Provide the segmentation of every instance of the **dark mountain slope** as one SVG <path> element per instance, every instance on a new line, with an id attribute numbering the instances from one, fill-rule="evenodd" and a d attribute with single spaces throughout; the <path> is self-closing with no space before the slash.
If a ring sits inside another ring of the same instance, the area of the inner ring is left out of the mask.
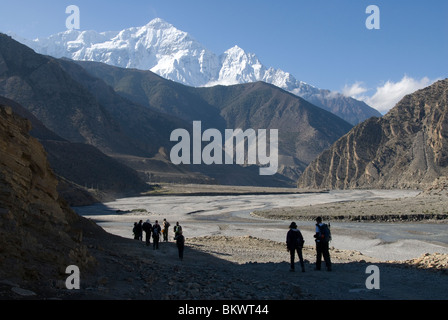
<path id="1" fill-rule="evenodd" d="M 81 187 L 85 186 L 89 188 L 94 187 L 104 193 L 117 196 L 119 195 L 123 196 L 131 194 L 136 194 L 147 191 L 151 188 L 138 176 L 137 172 L 104 154 L 93 146 L 80 143 L 73 143 L 62 138 L 47 128 L 33 115 L 27 110 L 19 104 L 9 99 L 0 96 L 0 106 L 8 106 L 17 114 L 30 121 L 31 127 L 30 134 L 40 142 L 44 147 L 51 167 L 58 177 L 61 183 L 58 186 L 58 190 L 72 205 L 76 205 L 80 203 L 86 204 L 95 200 L 90 196 Z M 78 194 L 76 202 L 72 201 L 74 194 Z"/>
<path id="2" fill-rule="evenodd" d="M 87 90 L 65 73 L 54 59 L 36 54 L 35 52 L 13 40 L 6 35 L 0 34 L 0 82 L 0 95 L 4 96 L 21 104 L 41 121 L 48 128 L 65 139 L 74 142 L 81 142 L 95 145 L 103 151 L 111 152 L 112 151 L 129 152 L 132 144 L 121 131 L 119 126 Z"/>
<path id="3" fill-rule="evenodd" d="M 83 68 L 74 62 L 67 60 L 58 60 L 57 62 L 66 73 L 70 75 L 73 79 L 86 88 L 99 104 L 103 106 L 113 119 L 119 123 L 121 129 L 124 133 L 133 143 L 138 149 L 132 152 L 127 152 L 126 154 L 138 156 L 155 156 L 161 147 L 169 148 L 172 144 L 170 141 L 170 135 L 172 131 L 178 128 L 188 128 L 192 125 L 172 115 L 167 115 L 152 108 L 147 108 L 129 100 L 116 93 L 113 88 L 100 79 L 92 76 Z M 137 151 L 142 149 L 143 153 Z"/>
<path id="4" fill-rule="evenodd" d="M 0 33 L 0 94 L 23 105 L 48 128 L 63 138 L 70 141 L 91 144 L 107 154 L 128 154 L 140 156 L 152 156 L 156 154 L 160 146 L 169 146 L 169 134 L 172 129 L 180 127 L 182 123 L 172 117 L 168 117 L 158 112 L 137 105 L 120 97 L 100 80 L 87 77 L 86 73 L 75 65 L 64 64 L 59 60 L 37 54 L 23 45 Z M 65 70 L 69 69 L 70 73 Z"/>
<path id="5" fill-rule="evenodd" d="M 279 129 L 279 148 L 282 155 L 293 157 L 303 163 L 308 163 L 340 137 L 351 129 L 351 125 L 331 113 L 317 107 L 303 99 L 269 84 L 262 82 L 232 86 L 220 86 L 209 88 L 198 88 L 198 92 L 207 102 L 221 110 L 221 114 L 230 128 Z"/>
<path id="6" fill-rule="evenodd" d="M 211 128 L 216 128 L 220 130 L 227 128 L 233 129 L 240 128 L 244 130 L 249 128 L 258 129 L 279 129 L 279 153 L 280 167 L 279 172 L 292 179 L 296 179 L 311 160 L 350 129 L 351 125 L 329 112 L 323 110 L 296 96 L 274 86 L 262 82 L 230 86 L 220 86 L 209 88 L 198 88 L 188 87 L 162 78 L 149 71 L 119 68 L 96 62 L 82 62 L 75 62 L 82 66 L 92 75 L 103 80 L 122 96 L 144 105 L 149 108 L 153 108 L 181 118 L 187 121 L 202 120 L 202 129 Z M 193 168 L 198 170 L 203 172 L 203 168 Z"/>
<path id="7" fill-rule="evenodd" d="M 120 68 L 97 62 L 77 61 L 72 61 L 83 67 L 88 73 L 97 78 L 103 80 L 114 89 L 117 93 L 131 101 L 139 104 L 179 118 L 191 123 L 193 120 L 201 120 L 205 127 L 211 128 L 224 129 L 226 124 L 220 115 L 219 111 L 199 96 L 193 88 L 163 78 L 150 71 L 145 71 L 134 69 L 128 69 Z"/>
<path id="8" fill-rule="evenodd" d="M 168 116 L 154 109 L 143 107 L 122 97 L 103 81 L 88 74 L 78 65 L 37 54 L 30 49 L 16 42 L 6 35 L 0 34 L 0 94 L 17 102 L 38 119 L 37 125 L 46 127 L 60 138 L 51 138 L 61 143 L 43 142 L 46 147 L 65 151 L 57 156 L 48 149 L 50 160 L 56 171 L 63 176 L 68 176 L 67 172 L 62 172 L 68 163 L 54 163 L 58 160 L 74 161 L 76 154 L 85 156 L 84 164 L 99 165 L 103 162 L 105 168 L 109 164 L 116 168 L 117 163 L 112 163 L 106 155 L 114 157 L 120 160 L 130 157 L 150 158 L 156 156 L 161 147 L 169 149 L 171 145 L 170 136 L 173 129 L 187 127 L 186 123 L 172 116 Z M 82 170 L 72 174 L 80 178 L 75 181 L 82 186 L 99 185 L 115 187 L 119 184 L 101 179 L 92 184 L 92 179 L 99 175 L 87 176 L 84 171 L 93 169 L 77 167 Z M 92 145 L 104 153 L 101 157 L 99 152 L 86 146 Z M 172 164 L 166 163 L 172 171 L 180 172 Z M 192 175 L 184 167 L 180 174 Z M 76 147 L 71 148 L 69 143 L 76 143 Z M 104 170 L 93 170 L 99 174 Z M 88 161 L 90 153 L 93 161 Z M 123 178 L 119 173 L 114 176 Z M 146 172 L 141 176 L 146 179 Z M 130 181 L 136 182 L 135 176 Z M 108 176 L 114 177 L 109 171 Z M 196 182 L 201 181 L 200 177 Z"/>

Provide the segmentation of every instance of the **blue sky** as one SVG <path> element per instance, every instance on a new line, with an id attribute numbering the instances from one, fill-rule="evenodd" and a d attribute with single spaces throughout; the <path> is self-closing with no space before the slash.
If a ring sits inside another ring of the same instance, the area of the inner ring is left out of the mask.
<path id="1" fill-rule="evenodd" d="M 282 69 L 291 73 L 298 79 L 321 88 L 342 92 L 363 100 L 384 111 L 401 96 L 448 76 L 448 1 L 444 0 L 287 0 L 228 0 L 224 1 L 206 0 L 132 0 L 125 1 L 101 0 L 90 1 L 65 0 L 38 1 L 22 0 L 9 1 L 1 0 L 0 10 L 0 32 L 12 32 L 26 38 L 45 37 L 65 30 L 66 7 L 73 4 L 79 6 L 81 13 L 81 30 L 109 31 L 144 25 L 154 18 L 158 17 L 189 33 L 217 55 L 235 45 L 256 54 L 264 65 Z M 365 25 L 367 17 L 366 8 L 370 5 L 377 5 L 380 10 L 380 30 L 368 30 Z"/>

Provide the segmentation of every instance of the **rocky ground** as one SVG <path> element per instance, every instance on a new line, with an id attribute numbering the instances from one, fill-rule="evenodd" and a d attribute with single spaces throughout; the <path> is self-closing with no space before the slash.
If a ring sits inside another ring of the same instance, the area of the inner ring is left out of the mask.
<path id="1" fill-rule="evenodd" d="M 314 271 L 314 248 L 306 245 L 303 252 L 307 271 L 303 274 L 298 266 L 295 273 L 289 271 L 289 255 L 283 243 L 246 236 L 240 237 L 212 236 L 187 238 L 184 261 L 179 260 L 174 242 L 161 243 L 158 251 L 137 240 L 126 239 L 103 232 L 86 232 L 83 240 L 98 263 L 96 268 L 87 272 L 81 271 L 81 289 L 69 291 L 65 287 L 65 275 L 58 279 L 51 279 L 54 287 L 40 292 L 38 288 L 22 288 L 18 285 L 7 281 L 0 281 L 0 299 L 22 299 L 147 300 L 313 300 L 318 299 L 357 300 L 361 299 L 436 300 L 448 298 L 446 291 L 448 284 L 448 255 L 429 254 L 408 262 L 381 262 L 364 256 L 358 252 L 331 249 L 333 272 Z M 365 282 L 368 276 L 365 269 L 372 264 L 379 267 L 380 275 L 380 289 L 367 290 Z"/>
<path id="2" fill-rule="evenodd" d="M 333 272 L 314 271 L 315 251 L 312 243 L 308 242 L 303 250 L 306 272 L 302 273 L 297 265 L 296 272 L 289 272 L 289 256 L 284 243 L 250 236 L 221 234 L 201 236 L 187 236 L 184 261 L 179 261 L 175 242 L 161 243 L 158 251 L 142 242 L 108 233 L 86 219 L 82 219 L 84 225 L 78 226 L 83 232 L 81 241 L 95 261 L 88 269 L 81 267 L 81 290 L 68 290 L 64 284 L 68 276 L 61 271 L 58 277 L 44 280 L 45 287 L 28 286 L 9 278 L 0 279 L 0 300 L 42 300 L 51 299 L 74 300 L 154 300 L 158 301 L 201 300 L 274 300 L 279 301 L 302 300 L 446 300 L 448 283 L 448 255 L 435 253 L 423 255 L 407 261 L 381 261 L 364 255 L 356 251 L 347 251 L 332 247 L 330 252 L 333 264 Z M 427 197 L 440 196 L 432 194 L 424 198 L 416 197 L 394 202 L 394 200 L 362 201 L 310 206 L 266 211 L 256 215 L 272 214 L 275 219 L 297 218 L 297 214 L 302 209 L 308 213 L 325 211 L 340 215 L 350 209 L 363 211 L 364 216 L 372 215 L 376 212 L 386 212 L 385 207 L 395 205 L 394 211 L 409 207 L 413 211 L 420 205 L 439 214 L 444 209 L 439 200 L 426 202 Z M 367 289 L 366 281 L 370 274 L 366 273 L 367 267 L 372 265 L 379 267 L 379 289 Z M 441 206 L 433 210 L 431 205 Z"/>

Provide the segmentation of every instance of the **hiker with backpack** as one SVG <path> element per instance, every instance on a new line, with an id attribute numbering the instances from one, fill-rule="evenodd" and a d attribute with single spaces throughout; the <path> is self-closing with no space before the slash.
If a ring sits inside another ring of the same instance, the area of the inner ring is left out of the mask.
<path id="1" fill-rule="evenodd" d="M 174 227 L 174 240 L 176 240 L 179 233 L 180 232 L 182 232 L 182 228 L 179 223 L 180 222 L 176 222 L 176 225 Z"/>
<path id="2" fill-rule="evenodd" d="M 143 223 L 141 219 L 138 224 L 135 226 L 136 238 L 137 240 L 142 241 L 143 234 L 142 223 Z"/>
<path id="3" fill-rule="evenodd" d="M 182 231 L 181 230 L 177 232 L 176 239 L 176 245 L 178 249 L 179 258 L 182 262 L 183 259 L 183 256 L 185 244 L 185 238 L 183 235 Z"/>
<path id="4" fill-rule="evenodd" d="M 160 237 L 161 229 L 160 225 L 158 224 L 158 220 L 156 220 L 152 230 L 153 236 L 153 249 L 159 249 L 159 241 Z"/>
<path id="5" fill-rule="evenodd" d="M 329 243 L 331 240 L 331 234 L 330 230 L 329 225 L 323 223 L 321 217 L 316 217 L 316 233 L 314 236 L 316 243 L 316 266 L 315 270 L 321 270 L 321 266 L 322 256 L 323 256 L 327 269 L 327 271 L 331 271 L 332 269 L 330 256 L 329 251 Z"/>
<path id="6" fill-rule="evenodd" d="M 168 235 L 170 224 L 166 219 L 164 219 L 163 224 L 162 235 L 163 233 L 163 240 L 164 242 L 168 242 Z"/>
<path id="7" fill-rule="evenodd" d="M 152 226 L 149 219 L 143 224 L 142 228 L 146 235 L 146 246 L 149 246 L 150 242 L 150 238 L 152 231 Z"/>
<path id="8" fill-rule="evenodd" d="M 302 250 L 305 242 L 303 237 L 295 222 L 292 222 L 289 227 L 290 230 L 288 231 L 286 239 L 287 250 L 290 254 L 290 271 L 293 272 L 295 271 L 295 252 L 297 251 L 302 271 L 305 272 L 304 260 L 303 259 Z"/>

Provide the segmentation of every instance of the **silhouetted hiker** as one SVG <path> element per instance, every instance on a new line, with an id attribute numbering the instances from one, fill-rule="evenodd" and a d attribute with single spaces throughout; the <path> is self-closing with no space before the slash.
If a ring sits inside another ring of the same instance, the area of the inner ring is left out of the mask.
<path id="1" fill-rule="evenodd" d="M 146 235 L 146 244 L 148 247 L 150 243 L 150 239 L 152 231 L 152 226 L 149 219 L 143 224 L 142 228 Z"/>
<path id="2" fill-rule="evenodd" d="M 161 230 L 161 228 L 159 224 L 158 225 L 158 220 L 156 220 L 152 230 L 153 234 L 153 249 L 158 249 L 159 247 L 159 241 Z"/>
<path id="3" fill-rule="evenodd" d="M 176 225 L 174 227 L 174 236 L 175 234 L 174 238 L 176 241 L 177 234 L 178 236 L 179 231 L 182 232 L 182 228 L 179 224 L 179 222 L 176 222 Z"/>
<path id="4" fill-rule="evenodd" d="M 182 231 L 178 231 L 178 232 L 176 236 L 176 243 L 178 250 L 179 258 L 182 262 L 183 259 L 183 257 L 184 249 L 185 239 L 183 235 Z"/>
<path id="5" fill-rule="evenodd" d="M 290 229 L 287 234 L 286 241 L 287 249 L 290 254 L 290 271 L 295 272 L 295 252 L 297 251 L 298 256 L 301 264 L 302 272 L 305 272 L 304 260 L 303 259 L 302 251 L 304 244 L 304 240 L 302 235 L 295 222 L 292 222 L 289 227 Z"/>
<path id="6" fill-rule="evenodd" d="M 134 239 L 137 240 L 138 240 L 138 235 L 137 226 L 137 222 L 134 222 L 133 230 L 131 231 L 133 231 Z"/>
<path id="7" fill-rule="evenodd" d="M 328 271 L 332 271 L 331 261 L 329 251 L 329 241 L 331 240 L 331 236 L 330 231 L 328 225 L 324 224 L 321 217 L 316 217 L 316 234 L 314 235 L 316 243 L 316 266 L 315 270 L 321 270 L 321 266 L 322 256 L 323 256 Z"/>
<path id="8" fill-rule="evenodd" d="M 163 237 L 163 241 L 168 242 L 168 233 L 170 225 L 170 223 L 165 219 L 164 218 L 163 225 L 163 231 L 162 229 Z"/>
<path id="9" fill-rule="evenodd" d="M 143 220 L 140 220 L 136 227 L 137 234 L 138 238 L 138 240 L 142 241 L 143 234 L 142 221 Z"/>

